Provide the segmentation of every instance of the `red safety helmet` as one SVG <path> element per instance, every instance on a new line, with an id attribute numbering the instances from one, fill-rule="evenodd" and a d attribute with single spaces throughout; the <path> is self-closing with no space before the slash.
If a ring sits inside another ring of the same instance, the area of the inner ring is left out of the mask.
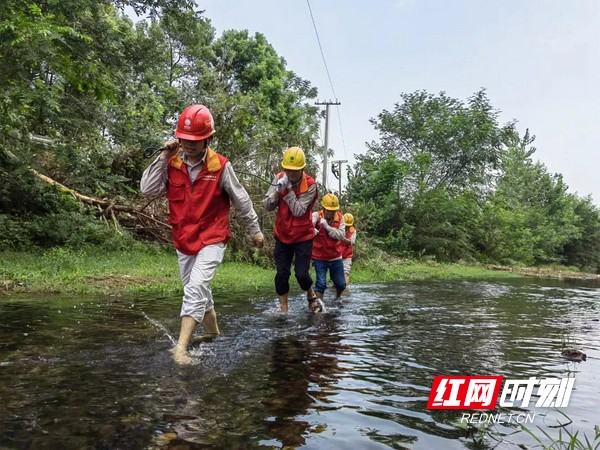
<path id="1" fill-rule="evenodd" d="M 179 118 L 175 135 L 177 138 L 194 141 L 197 141 L 205 139 L 211 136 L 215 133 L 214 121 L 212 115 L 206 106 L 197 104 L 185 108 Z"/>

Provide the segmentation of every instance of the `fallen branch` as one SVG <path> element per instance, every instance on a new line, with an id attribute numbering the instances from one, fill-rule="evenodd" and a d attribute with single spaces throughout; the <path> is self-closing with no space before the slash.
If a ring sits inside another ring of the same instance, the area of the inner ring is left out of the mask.
<path id="1" fill-rule="evenodd" d="M 108 224 L 108 220 L 109 216 L 117 232 L 121 233 L 123 228 L 115 212 L 125 213 L 125 215 L 133 216 L 136 226 L 129 228 L 137 230 L 141 230 L 162 242 L 170 242 L 170 226 L 165 222 L 154 217 L 149 213 L 141 212 L 147 209 L 149 205 L 156 201 L 159 197 L 153 198 L 146 202 L 140 207 L 118 204 L 116 200 L 110 200 L 102 199 L 82 194 L 39 172 L 32 168 L 28 167 L 28 169 L 35 177 L 48 184 L 57 187 L 59 191 L 71 196 L 75 199 L 90 206 L 98 208 L 100 214 L 101 220 Z M 5 150 L 8 156 L 15 161 L 20 161 L 11 151 Z M 159 226 L 148 227 L 146 221 L 150 221 Z M 139 228 L 137 224 L 143 225 Z"/>

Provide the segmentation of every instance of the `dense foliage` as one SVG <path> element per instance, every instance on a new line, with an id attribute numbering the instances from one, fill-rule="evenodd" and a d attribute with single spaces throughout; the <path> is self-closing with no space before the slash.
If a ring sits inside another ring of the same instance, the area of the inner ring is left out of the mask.
<path id="1" fill-rule="evenodd" d="M 83 194 L 126 202 L 135 200 L 142 171 L 151 161 L 143 156 L 144 147 L 160 144 L 171 135 L 178 114 L 186 106 L 195 102 L 209 105 L 218 128 L 214 146 L 231 160 L 255 199 L 265 192 L 284 149 L 294 144 L 313 149 L 318 131 L 319 110 L 306 101 L 316 97 L 316 89 L 293 73 L 263 35 L 231 30 L 216 38 L 209 20 L 193 8 L 193 2 L 181 0 L 109 1 L 50 1 L 7 0 L 0 5 L 0 84 L 3 88 L 0 97 L 0 221 L 8 236 L 0 241 L 2 247 L 20 247 L 96 243 L 98 236 L 88 237 L 90 227 L 108 228 L 93 217 L 93 212 L 60 195 L 57 190 L 34 177 L 26 168 L 32 168 Z M 135 23 L 123 13 L 126 6 L 150 17 Z M 105 232 L 107 240 L 120 239 L 119 234 Z M 245 238 L 233 246 L 248 247 Z M 308 166 L 314 168 L 315 162 L 311 157 Z"/>
<path id="2" fill-rule="evenodd" d="M 192 102 L 208 104 L 216 119 L 216 149 L 230 158 L 255 202 L 265 231 L 272 227 L 272 215 L 263 212 L 259 202 L 286 146 L 299 145 L 309 150 L 309 173 L 315 174 L 319 113 L 313 102 L 318 92 L 310 83 L 292 72 L 264 35 L 231 29 L 217 37 L 209 19 L 189 0 L 6 0 L 0 3 L 0 229 L 0 248 L 19 248 L 97 245 L 120 249 L 130 244 L 131 236 L 114 228 L 110 220 L 32 175 L 31 168 L 83 194 L 125 203 L 139 202 L 138 181 L 149 160 L 142 155 L 145 147 L 158 145 L 171 135 L 179 111 Z M 514 123 L 498 124 L 498 115 L 482 89 L 464 102 L 442 93 L 435 95 L 422 91 L 400 95 L 400 101 L 371 121 L 381 138 L 368 144 L 366 153 L 357 157 L 345 195 L 364 240 L 399 255 L 430 257 L 448 261 L 465 260 L 521 264 L 562 263 L 600 271 L 600 223 L 598 210 L 591 200 L 570 194 L 560 175 L 548 173 L 545 167 L 533 159 L 532 135 L 519 136 Z M 256 261 L 241 225 L 235 221 L 231 255 Z M 135 11 L 147 18 L 134 22 L 124 11 Z M 267 251 L 259 256 L 261 261 L 270 259 Z"/>
<path id="3" fill-rule="evenodd" d="M 381 135 L 380 141 L 369 143 L 367 153 L 358 157 L 358 161 L 352 170 L 347 194 L 361 227 L 389 250 L 402 255 L 434 257 L 445 261 L 468 260 L 514 264 L 541 264 L 558 263 L 574 265 L 596 272 L 600 270 L 600 245 L 596 239 L 600 225 L 598 209 L 589 198 L 582 199 L 570 193 L 559 174 L 550 174 L 542 163 L 533 160 L 533 138 L 528 131 L 520 137 L 513 122 L 501 126 L 497 120 L 498 112 L 492 108 L 484 90 L 475 93 L 466 103 L 448 97 L 443 93 L 436 96 L 425 92 L 403 94 L 393 111 L 383 111 L 373 123 Z"/>

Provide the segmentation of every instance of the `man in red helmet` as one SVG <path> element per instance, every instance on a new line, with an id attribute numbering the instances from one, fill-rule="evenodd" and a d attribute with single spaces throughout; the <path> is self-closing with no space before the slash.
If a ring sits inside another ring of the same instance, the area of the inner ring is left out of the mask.
<path id="1" fill-rule="evenodd" d="M 202 105 L 191 105 L 181 113 L 175 134 L 179 141 L 168 142 L 160 155 L 144 172 L 141 181 L 141 192 L 146 195 L 153 196 L 166 194 L 170 210 L 169 222 L 172 228 L 173 242 L 177 251 L 180 274 L 184 290 L 181 312 L 181 329 L 178 342 L 174 349 L 174 358 L 177 363 L 184 364 L 195 363 L 186 350 L 198 323 L 202 323 L 206 335 L 217 336 L 219 332 L 210 283 L 223 258 L 227 243 L 230 239 L 229 212 L 231 203 L 247 226 L 253 243 L 257 247 L 263 247 L 264 241 L 250 197 L 239 181 L 228 159 L 212 150 L 209 146 L 215 131 L 213 118 L 208 108 Z"/>

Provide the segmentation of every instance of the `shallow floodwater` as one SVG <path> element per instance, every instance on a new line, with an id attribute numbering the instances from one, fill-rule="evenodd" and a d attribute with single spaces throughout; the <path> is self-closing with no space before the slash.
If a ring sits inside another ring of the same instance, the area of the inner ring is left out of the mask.
<path id="1" fill-rule="evenodd" d="M 279 314 L 274 295 L 216 299 L 222 335 L 214 341 L 197 344 L 192 351 L 199 364 L 189 367 L 177 367 L 168 353 L 179 327 L 180 297 L 20 297 L 0 300 L 0 449 L 228 449 L 301 447 L 316 449 L 452 449 L 474 447 L 474 438 L 455 424 L 464 411 L 432 411 L 425 409 L 434 375 L 502 375 L 508 378 L 574 377 L 575 383 L 568 407 L 559 410 L 573 421 L 569 428 L 593 437 L 594 424 L 600 424 L 598 409 L 600 402 L 600 285 L 526 279 L 510 281 L 456 281 L 351 286 L 351 296 L 337 302 L 327 293 L 327 313 L 311 315 L 301 295 L 291 298 L 288 317 Z M 542 430 L 557 436 L 557 420 L 567 421 L 554 409 L 529 407 L 536 417 L 528 427 L 543 439 Z M 503 440 L 497 448 L 517 448 L 517 444 L 533 445 L 537 442 L 524 432 L 502 437 L 517 428 L 497 425 L 490 432 Z M 588 354 L 585 363 L 568 362 L 560 350 L 575 347 Z M 487 436 L 490 448 L 498 443 Z"/>

